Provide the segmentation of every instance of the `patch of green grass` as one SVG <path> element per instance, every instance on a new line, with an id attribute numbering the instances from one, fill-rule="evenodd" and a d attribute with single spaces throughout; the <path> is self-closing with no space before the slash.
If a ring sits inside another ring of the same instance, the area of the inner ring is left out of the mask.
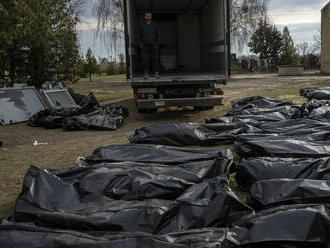
<path id="1" fill-rule="evenodd" d="M 300 96 L 299 90 L 301 89 L 297 87 L 293 87 L 295 88 L 285 88 L 273 90 L 270 90 L 258 91 L 259 95 L 266 97 L 270 97 L 270 98 L 282 100 L 287 101 L 292 101 L 296 103 L 306 102 L 306 100 L 304 97 Z"/>
<path id="2" fill-rule="evenodd" d="M 227 240 L 225 240 L 221 245 L 222 248 L 233 248 L 238 247 L 236 246 L 229 241 Z"/>
<path id="3" fill-rule="evenodd" d="M 234 191 L 237 196 L 243 203 L 247 203 L 248 192 L 243 191 L 237 184 L 235 178 L 235 174 L 231 174 L 229 180 L 230 178 L 230 188 Z"/>
<path id="4" fill-rule="evenodd" d="M 129 91 L 125 92 L 119 92 L 111 94 L 95 94 L 98 101 L 100 102 L 112 100 L 115 100 L 123 98 L 133 97 L 133 95 L 132 91 Z"/>
<path id="5" fill-rule="evenodd" d="M 305 97 L 300 96 L 300 92 L 298 91 L 302 88 L 298 86 L 294 87 L 288 87 L 277 89 L 267 89 L 254 91 L 254 94 L 252 95 L 257 95 L 274 99 L 282 100 L 287 101 L 291 101 L 295 103 L 296 104 L 301 104 L 306 102 L 307 101 Z"/>
<path id="6" fill-rule="evenodd" d="M 313 84 L 313 86 L 320 87 L 330 87 L 330 80 L 326 81 L 320 82 L 319 83 Z"/>
<path id="7" fill-rule="evenodd" d="M 2 197 L 0 198 L 4 198 L 1 205 L 0 206 L 0 218 L 6 218 L 10 217 L 11 214 L 12 216 L 15 207 L 16 197 L 17 196 L 9 197 L 6 194 L 6 197 Z"/>
<path id="8" fill-rule="evenodd" d="M 101 76 L 93 75 L 92 78 L 92 82 L 100 82 L 104 83 L 115 82 L 125 82 L 127 81 L 126 76 L 126 74 L 120 74 L 118 75 L 111 75 Z M 82 78 L 77 82 L 79 83 L 90 82 L 89 76 L 88 78 Z"/>

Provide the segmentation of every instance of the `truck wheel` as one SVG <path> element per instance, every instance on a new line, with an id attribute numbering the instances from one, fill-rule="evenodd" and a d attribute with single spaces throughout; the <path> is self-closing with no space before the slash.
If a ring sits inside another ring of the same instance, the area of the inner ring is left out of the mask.
<path id="1" fill-rule="evenodd" d="M 156 108 L 151 108 L 153 109 L 149 109 L 148 108 L 147 113 L 156 113 L 158 109 Z"/>
<path id="2" fill-rule="evenodd" d="M 137 111 L 139 113 L 153 113 L 157 112 L 157 108 L 147 109 L 142 108 L 138 108 Z"/>
<path id="3" fill-rule="evenodd" d="M 138 108 L 137 111 L 139 113 L 147 113 L 148 109 L 146 109 Z"/>

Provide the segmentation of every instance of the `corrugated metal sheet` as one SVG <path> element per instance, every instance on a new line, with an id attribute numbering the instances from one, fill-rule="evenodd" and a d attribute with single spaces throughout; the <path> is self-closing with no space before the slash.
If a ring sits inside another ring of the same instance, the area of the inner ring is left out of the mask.
<path id="1" fill-rule="evenodd" d="M 0 88 L 0 123 L 4 125 L 27 121 L 31 116 L 40 111 L 47 109 L 43 101 L 34 87 L 29 87 L 27 88 Z"/>
<path id="2" fill-rule="evenodd" d="M 43 90 L 42 92 L 45 96 L 49 103 L 51 107 L 61 108 L 76 107 L 77 105 L 70 95 L 67 90 L 63 89 L 64 90 Z"/>

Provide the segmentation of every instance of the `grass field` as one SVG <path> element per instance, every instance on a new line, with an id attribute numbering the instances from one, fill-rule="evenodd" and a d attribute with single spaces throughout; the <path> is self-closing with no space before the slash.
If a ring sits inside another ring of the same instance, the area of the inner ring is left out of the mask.
<path id="1" fill-rule="evenodd" d="M 66 83 L 66 86 L 74 89 L 78 93 L 85 95 L 89 94 L 92 91 L 96 97 L 100 102 L 105 101 L 131 97 L 133 96 L 133 92 L 130 86 L 126 82 L 126 75 L 122 74 L 121 75 L 105 76 L 93 76 L 91 83 L 88 78 L 83 78 L 79 80 L 79 82 L 73 85 L 70 83 Z"/>
<path id="2" fill-rule="evenodd" d="M 105 75 L 101 76 L 95 75 L 92 76 L 92 82 L 99 82 L 103 83 L 114 82 L 126 82 L 126 74 L 120 74 L 118 75 Z M 83 83 L 90 82 L 89 76 L 88 78 L 82 78 L 77 82 L 79 83 Z"/>

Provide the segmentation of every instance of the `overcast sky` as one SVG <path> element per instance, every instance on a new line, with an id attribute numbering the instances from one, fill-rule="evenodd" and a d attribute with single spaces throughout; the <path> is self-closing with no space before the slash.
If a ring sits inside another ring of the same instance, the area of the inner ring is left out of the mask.
<path id="1" fill-rule="evenodd" d="M 271 21 L 277 25 L 280 30 L 282 30 L 284 26 L 288 26 L 295 43 L 309 42 L 308 43 L 313 42 L 313 37 L 320 28 L 321 18 L 321 10 L 329 0 L 270 0 L 269 9 L 269 14 Z M 108 50 L 94 35 L 96 22 L 91 13 L 91 7 L 89 6 L 83 18 L 84 23 L 79 26 L 79 36 L 82 50 L 84 54 L 88 47 L 91 47 L 94 53 L 98 57 L 109 57 L 112 55 Z"/>
<path id="2" fill-rule="evenodd" d="M 296 43 L 300 43 L 304 41 L 309 42 L 313 42 L 313 36 L 321 26 L 321 10 L 326 4 L 330 0 L 270 0 L 269 13 L 271 19 L 277 26 L 282 27 L 286 24 L 288 26 L 293 38 Z"/>

